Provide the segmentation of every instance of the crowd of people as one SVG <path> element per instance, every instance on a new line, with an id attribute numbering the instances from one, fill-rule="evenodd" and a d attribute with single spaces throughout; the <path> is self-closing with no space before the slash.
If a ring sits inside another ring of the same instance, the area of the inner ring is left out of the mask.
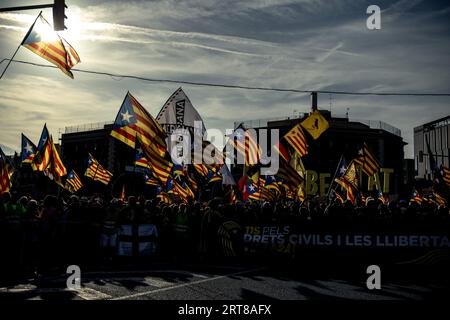
<path id="1" fill-rule="evenodd" d="M 363 205 L 355 206 L 349 201 L 342 203 L 337 200 L 329 202 L 322 202 L 317 199 L 311 199 L 301 204 L 291 201 L 266 202 L 256 201 L 230 203 L 219 197 L 206 202 L 199 202 L 171 204 L 160 202 L 157 198 L 148 200 L 143 196 L 138 197 L 130 196 L 126 201 L 97 194 L 90 197 L 80 197 L 73 195 L 67 198 L 48 195 L 40 201 L 25 195 L 21 196 L 15 194 L 5 193 L 1 196 L 0 209 L 0 246 L 3 257 L 1 267 L 9 273 L 34 274 L 38 275 L 72 264 L 113 263 L 118 259 L 118 244 L 122 227 L 127 224 L 135 232 L 140 225 L 152 225 L 154 230 L 150 237 L 156 248 L 152 255 L 152 259 L 214 259 L 223 255 L 220 227 L 229 220 L 242 227 L 261 225 L 289 225 L 301 228 L 311 226 L 327 228 L 346 225 L 357 226 L 374 226 L 378 228 L 395 225 L 405 226 L 412 224 L 422 227 L 426 225 L 450 226 L 450 217 L 448 207 L 426 202 L 419 204 L 412 201 L 392 201 L 388 204 L 384 204 L 379 200 L 368 197 Z M 233 235 L 239 240 L 240 234 Z"/>

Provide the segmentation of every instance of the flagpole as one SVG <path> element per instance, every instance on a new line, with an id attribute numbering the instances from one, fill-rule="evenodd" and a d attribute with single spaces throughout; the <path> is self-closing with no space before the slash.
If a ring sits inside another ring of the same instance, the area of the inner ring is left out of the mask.
<path id="1" fill-rule="evenodd" d="M 17 48 L 7 64 L 0 77 L 1 80 L 3 76 L 16 55 L 20 48 L 21 47 L 33 28 L 38 18 L 41 16 L 42 12 L 41 10 L 39 14 L 40 15 L 38 15 L 28 31 L 22 41 Z"/>
<path id="2" fill-rule="evenodd" d="M 343 154 L 342 154 L 339 161 L 335 172 L 331 183 L 327 194 L 327 201 L 328 201 L 332 188 L 333 184 L 334 186 L 336 176 L 338 172 L 340 165 L 343 159 Z"/>

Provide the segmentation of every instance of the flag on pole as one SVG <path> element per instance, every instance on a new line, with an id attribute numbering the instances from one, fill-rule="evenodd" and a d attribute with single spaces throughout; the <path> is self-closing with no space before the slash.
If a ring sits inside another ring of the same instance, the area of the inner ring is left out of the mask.
<path id="1" fill-rule="evenodd" d="M 22 148 L 21 157 L 22 163 L 30 163 L 32 162 L 37 150 L 37 148 L 31 140 L 29 139 L 22 133 Z"/>
<path id="2" fill-rule="evenodd" d="M 159 155 L 160 149 L 154 144 L 144 145 L 138 136 L 137 140 L 141 147 L 146 158 L 149 162 L 152 173 L 165 185 L 169 176 L 170 176 L 172 170 L 173 164 L 170 160 L 170 156 L 164 151 L 164 156 Z"/>
<path id="3" fill-rule="evenodd" d="M 135 145 L 136 154 L 135 157 L 135 165 L 140 166 L 145 168 L 149 168 L 150 166 L 150 162 L 146 159 L 142 148 L 139 142 L 139 141 L 136 140 Z"/>
<path id="4" fill-rule="evenodd" d="M 41 139 L 40 142 L 43 141 L 43 143 L 41 147 L 38 146 L 38 150 L 33 158 L 33 160 L 31 164 L 33 170 L 36 171 L 45 171 L 49 167 L 52 156 L 52 145 L 51 140 L 50 142 L 51 137 L 45 137 L 45 139 Z M 43 133 L 44 135 L 44 130 Z"/>
<path id="5" fill-rule="evenodd" d="M 422 195 L 416 190 L 414 190 L 411 197 L 410 201 L 413 202 L 414 202 L 420 205 L 422 203 L 423 199 Z"/>
<path id="6" fill-rule="evenodd" d="M 153 149 L 162 157 L 166 152 L 165 134 L 161 126 L 133 96 L 128 91 L 116 117 L 111 134 L 115 138 L 119 140 L 133 148 L 135 148 L 136 140 L 139 139 L 141 146 L 146 146 L 153 145 Z M 149 158 L 147 160 L 152 161 Z"/>
<path id="7" fill-rule="evenodd" d="M 450 187 L 450 169 L 447 167 L 443 165 L 441 165 L 441 174 L 444 181 L 447 185 L 448 186 Z"/>
<path id="8" fill-rule="evenodd" d="M 306 141 L 306 138 L 302 129 L 302 126 L 299 124 L 297 124 L 283 137 L 301 157 L 302 157 L 308 153 L 308 145 Z"/>
<path id="9" fill-rule="evenodd" d="M 67 176 L 66 183 L 66 189 L 72 192 L 75 192 L 82 188 L 83 185 L 79 177 L 74 170 L 71 170 Z"/>
<path id="10" fill-rule="evenodd" d="M 50 135 L 48 130 L 46 126 L 46 124 L 44 124 L 43 131 L 42 129 L 41 135 L 39 140 L 37 149 L 38 151 L 42 151 L 44 147 L 44 146 L 49 138 Z"/>
<path id="11" fill-rule="evenodd" d="M 51 136 L 50 135 L 49 143 L 51 147 L 51 157 L 48 170 L 55 176 L 59 178 L 66 175 L 67 171 L 64 165 L 58 152 Z"/>
<path id="12" fill-rule="evenodd" d="M 170 96 L 161 109 L 156 117 L 156 119 L 166 132 L 170 134 L 174 129 L 185 128 L 193 129 L 196 121 L 201 122 L 202 126 L 199 134 L 203 136 L 206 129 L 205 128 L 203 120 L 198 112 L 195 108 L 186 94 L 180 87 Z"/>
<path id="13" fill-rule="evenodd" d="M 317 111 L 312 112 L 305 120 L 301 122 L 301 125 L 315 140 L 319 138 L 322 133 L 326 131 L 329 127 L 329 125 L 328 121 L 324 118 L 320 112 L 321 111 L 315 110 Z"/>
<path id="14" fill-rule="evenodd" d="M 229 137 L 227 144 L 228 144 L 244 157 L 246 165 L 254 165 L 258 163 L 260 159 L 261 155 L 261 150 L 256 140 L 257 136 L 253 136 L 249 130 L 244 128 L 241 123 Z"/>
<path id="15" fill-rule="evenodd" d="M 1 148 L 0 149 L 0 195 L 4 193 L 9 191 L 12 185 L 11 179 L 12 173 L 13 175 L 14 170 L 12 166 L 6 157 L 6 156 Z"/>
<path id="16" fill-rule="evenodd" d="M 335 182 L 337 183 L 344 188 L 347 192 L 347 199 L 351 201 L 354 205 L 356 202 L 357 193 L 359 189 L 359 180 L 358 171 L 356 168 L 355 161 L 351 161 L 343 175 L 337 178 L 335 178 Z"/>
<path id="17" fill-rule="evenodd" d="M 355 158 L 354 161 L 357 164 L 361 165 L 363 172 L 367 174 L 368 176 L 372 176 L 378 171 L 381 166 L 379 162 L 375 157 L 368 147 L 366 143 L 365 142 L 363 148 L 359 150 L 359 157 Z"/>
<path id="18" fill-rule="evenodd" d="M 274 145 L 274 148 L 284 160 L 288 163 L 289 163 L 291 159 L 291 155 L 287 148 L 283 143 L 281 139 L 277 144 Z"/>
<path id="19" fill-rule="evenodd" d="M 94 180 L 94 181 L 98 181 L 106 185 L 109 183 L 113 175 L 112 173 L 105 169 L 98 162 L 89 152 L 88 162 L 88 166 L 84 176 L 86 176 Z"/>
<path id="20" fill-rule="evenodd" d="M 74 48 L 63 38 L 56 33 L 40 12 L 38 18 L 29 30 L 21 44 L 39 56 L 54 64 L 72 79 L 74 78 L 72 72 L 70 71 L 73 66 L 80 62 L 80 58 Z"/>
<path id="21" fill-rule="evenodd" d="M 293 190 L 296 190 L 300 184 L 302 184 L 304 180 L 296 170 L 288 163 L 282 158 L 280 158 L 279 167 L 278 171 L 275 175 L 285 180 L 290 186 Z"/>

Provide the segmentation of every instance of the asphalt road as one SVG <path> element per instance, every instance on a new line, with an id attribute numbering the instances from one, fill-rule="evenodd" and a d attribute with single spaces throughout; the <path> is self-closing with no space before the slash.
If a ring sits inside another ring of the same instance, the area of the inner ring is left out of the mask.
<path id="1" fill-rule="evenodd" d="M 66 283 L 68 275 L 63 274 L 42 278 L 38 281 L 34 280 L 26 280 L 0 287 L 0 300 L 143 300 L 292 300 L 431 300 L 448 298 L 450 295 L 449 282 L 415 276 L 414 271 L 406 276 L 398 277 L 396 272 L 388 271 L 382 278 L 380 290 L 367 290 L 365 269 L 359 267 L 335 272 L 326 272 L 327 268 L 308 267 L 293 265 L 287 265 L 284 261 L 270 266 L 258 263 L 251 263 L 230 265 L 216 264 L 210 265 L 190 264 L 177 265 L 169 264 L 156 264 L 145 267 L 141 266 L 123 267 L 109 270 L 103 268 L 81 271 L 81 289 L 67 290 Z"/>

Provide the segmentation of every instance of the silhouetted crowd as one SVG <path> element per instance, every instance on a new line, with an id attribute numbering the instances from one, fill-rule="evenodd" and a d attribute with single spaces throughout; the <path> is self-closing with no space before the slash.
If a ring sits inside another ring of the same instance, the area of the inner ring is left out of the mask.
<path id="1" fill-rule="evenodd" d="M 9 274 L 41 275 L 71 264 L 80 265 L 98 263 L 103 264 L 113 263 L 122 257 L 118 254 L 120 235 L 125 225 L 130 227 L 129 241 L 135 241 L 137 230 L 143 225 L 151 226 L 150 230 L 145 236 L 146 241 L 152 244 L 151 259 L 188 260 L 202 261 L 223 257 L 223 231 L 220 227 L 232 220 L 237 226 L 278 225 L 288 225 L 296 227 L 333 228 L 367 226 L 383 229 L 389 227 L 413 225 L 417 227 L 432 226 L 450 226 L 450 217 L 448 207 L 426 202 L 420 204 L 404 201 L 392 201 L 387 205 L 376 199 L 368 198 L 363 206 L 355 206 L 349 201 L 342 203 L 337 200 L 328 203 L 313 199 L 301 204 L 291 201 L 269 202 L 238 202 L 234 204 L 227 203 L 223 198 L 215 198 L 206 202 L 195 202 L 188 204 L 167 204 L 155 199 L 149 200 L 144 197 L 129 196 L 126 202 L 116 198 L 107 198 L 99 194 L 88 197 L 80 197 L 73 195 L 66 199 L 50 195 L 39 201 L 28 196 L 21 196 L 5 193 L 1 196 L 0 209 L 0 247 L 2 258 L 1 269 Z M 132 247 L 130 256 L 139 256 L 139 248 Z M 241 234 L 235 232 L 229 236 L 239 241 Z"/>

